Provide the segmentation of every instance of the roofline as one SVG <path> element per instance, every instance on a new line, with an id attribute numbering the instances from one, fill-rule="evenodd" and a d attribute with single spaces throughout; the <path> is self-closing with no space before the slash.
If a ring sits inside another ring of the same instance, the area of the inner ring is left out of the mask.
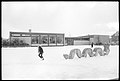
<path id="1" fill-rule="evenodd" d="M 109 35 L 103 35 L 93 34 L 95 35 L 90 35 L 80 36 L 78 37 L 82 37 L 93 36 L 111 36 Z"/>
<path id="2" fill-rule="evenodd" d="M 90 37 L 85 37 L 79 36 L 81 37 L 64 37 L 67 38 L 88 38 Z"/>
<path id="3" fill-rule="evenodd" d="M 18 33 L 22 34 L 20 33 L 28 34 L 32 33 L 33 34 L 59 34 L 57 35 L 61 34 L 59 35 L 63 34 L 62 35 L 65 33 L 44 33 L 32 32 L 14 32 L 10 31 L 10 33 Z"/>

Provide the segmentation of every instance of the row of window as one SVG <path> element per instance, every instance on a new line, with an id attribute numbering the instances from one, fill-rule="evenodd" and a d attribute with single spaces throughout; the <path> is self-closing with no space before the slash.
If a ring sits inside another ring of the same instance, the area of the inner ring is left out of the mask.
<path id="1" fill-rule="evenodd" d="M 24 36 L 22 37 L 26 36 L 30 36 L 31 35 L 29 34 L 12 34 L 10 35 L 15 37 L 18 36 Z M 40 36 L 37 34 L 33 34 L 31 36 Z"/>
<path id="2" fill-rule="evenodd" d="M 12 34 L 10 35 L 14 37 L 23 36 L 23 37 L 26 36 L 30 36 L 30 34 Z M 39 36 L 39 34 L 31 34 L 31 36 Z M 52 36 L 51 34 L 50 36 Z M 43 35 L 43 34 L 42 33 L 42 35 Z M 41 35 L 40 34 L 40 36 L 41 36 Z M 55 35 L 54 34 L 54 36 L 55 36 Z"/>
<path id="3" fill-rule="evenodd" d="M 41 35 L 41 37 L 32 37 L 31 43 L 34 44 L 38 44 L 39 43 L 44 44 L 48 44 L 48 42 L 51 44 L 57 44 L 55 43 L 59 44 L 63 44 L 64 41 L 62 40 L 64 40 L 63 35 L 57 35 L 57 37 L 56 39 L 56 35 L 53 35 L 49 36 L 49 37 L 48 39 L 48 35 Z"/>
<path id="4" fill-rule="evenodd" d="M 43 35 L 35 34 L 33 34 L 29 35 L 31 34 L 27 34 L 21 33 L 23 34 L 16 34 L 18 33 L 14 34 L 12 32 L 11 37 L 31 37 L 31 44 L 40 44 L 38 43 L 43 44 L 49 44 L 47 43 L 52 44 L 64 44 L 64 36 L 62 35 L 47 35 L 43 34 L 45 35 L 41 34 Z"/>

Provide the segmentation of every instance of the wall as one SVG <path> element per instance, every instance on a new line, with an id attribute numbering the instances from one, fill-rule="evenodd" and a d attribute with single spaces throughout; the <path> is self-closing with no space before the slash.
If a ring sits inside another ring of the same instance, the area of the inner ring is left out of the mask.
<path id="1" fill-rule="evenodd" d="M 108 43 L 110 41 L 109 36 L 99 36 L 99 38 L 100 42 L 104 44 L 105 42 Z"/>
<path id="2" fill-rule="evenodd" d="M 89 45 L 91 43 L 89 41 L 83 40 L 74 40 L 74 45 Z"/>
<path id="3" fill-rule="evenodd" d="M 105 44 L 103 43 L 107 42 L 107 44 L 110 40 L 108 35 L 95 35 L 94 38 L 94 44 L 99 43 Z"/>
<path id="4" fill-rule="evenodd" d="M 93 37 L 93 43 L 96 44 L 100 41 L 99 40 L 98 41 L 99 37 L 100 36 L 96 35 Z"/>

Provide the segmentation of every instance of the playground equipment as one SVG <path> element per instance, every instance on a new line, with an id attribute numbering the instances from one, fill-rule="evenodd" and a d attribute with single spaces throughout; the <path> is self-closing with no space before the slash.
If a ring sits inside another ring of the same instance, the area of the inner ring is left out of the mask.
<path id="1" fill-rule="evenodd" d="M 87 57 L 87 54 L 91 57 L 95 56 L 94 55 L 91 48 L 85 48 L 82 53 L 82 57 Z"/>
<path id="2" fill-rule="evenodd" d="M 81 49 L 72 49 L 69 54 L 70 55 L 66 54 L 63 54 L 63 57 L 66 59 L 73 59 L 76 54 L 78 58 L 85 57 L 87 57 L 87 55 L 91 56 L 89 57 L 98 56 L 99 53 L 100 56 L 104 56 L 109 54 L 110 50 L 109 47 L 111 46 L 108 44 L 106 44 L 102 46 L 104 47 L 103 51 L 102 48 L 98 47 L 93 49 L 93 50 L 90 48 L 85 48 L 82 52 L 82 54 L 80 50 Z"/>
<path id="3" fill-rule="evenodd" d="M 67 59 L 73 59 L 75 55 L 76 54 L 78 58 L 81 58 L 82 56 L 80 49 L 73 49 L 71 50 L 69 55 L 67 54 L 63 54 L 64 58 Z"/>

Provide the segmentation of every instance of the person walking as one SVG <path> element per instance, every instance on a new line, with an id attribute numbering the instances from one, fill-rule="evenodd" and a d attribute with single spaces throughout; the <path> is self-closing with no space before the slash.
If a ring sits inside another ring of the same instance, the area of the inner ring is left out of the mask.
<path id="1" fill-rule="evenodd" d="M 93 48 L 93 41 L 91 44 L 91 48 Z"/>
<path id="2" fill-rule="evenodd" d="M 44 60 L 43 55 L 44 52 L 42 46 L 40 44 L 38 47 L 38 54 L 39 52 L 38 56 L 43 60 Z"/>

